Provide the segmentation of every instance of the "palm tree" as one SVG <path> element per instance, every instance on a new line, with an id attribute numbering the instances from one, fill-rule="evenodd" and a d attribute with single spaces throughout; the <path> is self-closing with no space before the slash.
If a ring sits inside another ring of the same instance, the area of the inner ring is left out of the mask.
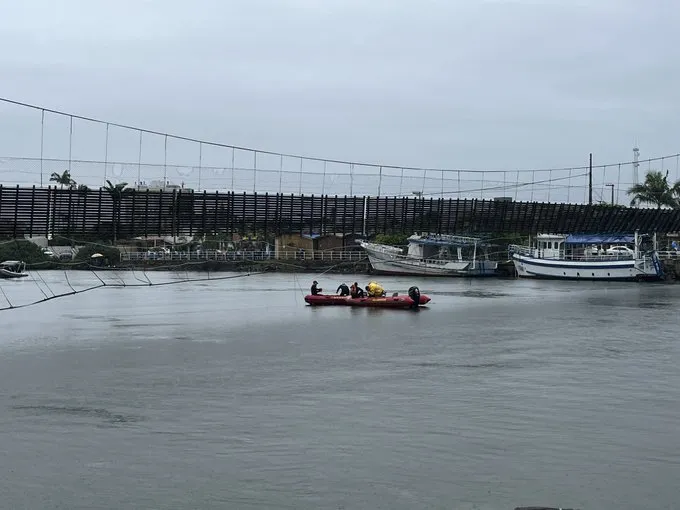
<path id="1" fill-rule="evenodd" d="M 675 203 L 674 208 L 680 208 L 680 180 L 678 180 L 670 189 L 672 195 L 675 199 Z"/>
<path id="2" fill-rule="evenodd" d="M 53 221 L 58 216 L 62 218 L 69 226 L 66 230 L 70 229 L 71 217 L 71 203 L 68 199 L 67 214 L 62 213 L 63 200 L 67 200 L 67 197 L 62 197 L 61 194 L 55 194 L 53 205 L 53 210 L 52 215 Z M 61 190 L 63 190 L 65 186 L 69 189 L 73 189 L 76 185 L 76 181 L 72 179 L 69 169 L 65 169 L 63 173 L 53 172 L 49 180 L 50 182 L 54 182 L 59 185 Z M 54 231 L 54 224 L 53 222 L 52 230 Z"/>
<path id="3" fill-rule="evenodd" d="M 62 190 L 65 186 L 72 188 L 76 186 L 76 183 L 71 177 L 70 171 L 67 169 L 61 174 L 54 172 L 51 174 L 50 181 L 60 185 Z"/>
<path id="4" fill-rule="evenodd" d="M 680 202 L 677 197 L 680 193 L 680 180 L 672 188 L 668 183 L 668 170 L 664 175 L 661 171 L 649 170 L 646 175 L 644 183 L 634 185 L 628 189 L 627 194 L 632 195 L 632 199 L 629 205 L 634 206 L 641 203 L 646 203 L 654 205 L 659 209 L 664 206 L 676 208 L 680 206 Z"/>
<path id="5" fill-rule="evenodd" d="M 85 224 L 86 211 L 85 208 L 87 195 L 91 191 L 89 187 L 84 184 L 80 184 L 76 186 L 74 182 L 74 185 L 70 188 L 75 190 L 76 202 L 76 214 L 80 213 L 79 221 L 82 221 L 83 228 Z"/>
<path id="6" fill-rule="evenodd" d="M 110 180 L 107 180 L 107 185 L 100 188 L 106 191 L 110 194 L 113 204 L 113 243 L 115 246 L 117 239 L 117 224 L 120 220 L 120 204 L 124 196 L 133 190 L 125 187 L 129 184 L 124 182 L 113 185 Z"/>

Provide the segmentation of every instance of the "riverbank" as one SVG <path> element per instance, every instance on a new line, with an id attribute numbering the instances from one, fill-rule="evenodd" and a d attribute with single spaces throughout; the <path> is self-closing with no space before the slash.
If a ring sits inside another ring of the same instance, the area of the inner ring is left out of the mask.
<path id="1" fill-rule="evenodd" d="M 184 270 L 215 272 L 271 272 L 294 273 L 317 273 L 323 271 L 340 274 L 360 274 L 369 273 L 371 268 L 370 264 L 367 259 L 363 261 L 344 261 L 333 264 L 327 261 L 315 260 L 275 260 L 253 261 L 246 260 L 234 261 L 214 261 L 216 260 L 185 262 L 181 263 L 165 261 L 146 261 L 142 264 L 138 261 L 131 261 L 118 263 L 116 267 L 143 271 Z"/>
<path id="2" fill-rule="evenodd" d="M 27 264 L 27 271 L 34 270 L 116 271 L 125 270 L 130 270 L 142 272 L 183 271 L 212 272 L 256 272 L 316 274 L 322 273 L 337 274 L 362 274 L 369 275 L 376 274 L 367 259 L 356 261 L 345 261 L 334 264 L 320 260 L 280 260 L 272 259 L 261 261 L 244 260 L 234 261 L 217 261 L 213 260 L 184 262 L 159 260 L 131 261 L 122 261 L 110 266 L 106 265 L 93 264 L 89 262 L 71 262 L 49 261 Z M 675 282 L 680 281 L 680 260 L 666 260 L 662 261 L 666 282 Z M 497 275 L 485 276 L 489 278 L 516 278 L 516 273 L 512 261 L 499 262 L 499 270 Z M 446 278 L 456 278 L 456 276 L 449 276 Z"/>
<path id="3" fill-rule="evenodd" d="M 227 261 L 217 261 L 213 260 L 181 262 L 177 261 L 152 260 L 138 261 L 120 261 L 114 265 L 94 264 L 88 262 L 65 262 L 51 261 L 27 264 L 27 270 L 52 270 L 105 271 L 128 270 L 141 271 L 184 271 L 213 272 L 270 272 L 293 273 L 313 273 L 324 272 L 340 274 L 369 274 L 371 270 L 370 262 L 366 259 L 361 261 L 345 261 L 332 264 L 327 261 L 315 260 L 275 260 L 253 261 L 249 260 Z"/>
<path id="4" fill-rule="evenodd" d="M 332 274 L 376 274 L 372 268 L 368 259 L 357 261 L 344 261 L 333 264 L 328 261 L 316 260 L 273 260 L 260 261 L 245 260 L 233 261 L 193 261 L 187 262 L 156 260 L 132 261 L 121 261 L 114 265 L 94 264 L 88 262 L 64 262 L 50 261 L 31 264 L 27 264 L 27 270 L 40 270 L 111 271 L 130 270 L 144 272 L 180 271 L 215 272 L 249 272 L 298 273 L 317 274 L 322 272 Z M 512 261 L 500 262 L 498 275 L 484 276 L 490 278 L 515 278 L 515 270 Z M 446 276 L 451 279 L 457 276 Z"/>

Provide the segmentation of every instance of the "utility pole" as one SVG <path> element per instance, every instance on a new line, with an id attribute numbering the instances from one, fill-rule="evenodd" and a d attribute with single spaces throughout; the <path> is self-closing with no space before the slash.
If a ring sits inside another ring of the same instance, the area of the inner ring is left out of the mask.
<path id="1" fill-rule="evenodd" d="M 592 153 L 590 153 L 589 158 L 589 205 L 592 205 Z"/>
<path id="2" fill-rule="evenodd" d="M 611 187 L 611 204 L 614 205 L 614 186 L 616 186 L 612 183 L 609 183 L 604 186 Z"/>

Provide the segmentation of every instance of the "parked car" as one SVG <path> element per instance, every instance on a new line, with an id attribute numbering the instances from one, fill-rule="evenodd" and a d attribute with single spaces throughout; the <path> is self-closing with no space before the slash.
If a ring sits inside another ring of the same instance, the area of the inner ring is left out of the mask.
<path id="1" fill-rule="evenodd" d="M 614 246 L 607 249 L 606 252 L 607 255 L 615 255 L 625 257 L 634 257 L 634 250 L 626 246 Z"/>

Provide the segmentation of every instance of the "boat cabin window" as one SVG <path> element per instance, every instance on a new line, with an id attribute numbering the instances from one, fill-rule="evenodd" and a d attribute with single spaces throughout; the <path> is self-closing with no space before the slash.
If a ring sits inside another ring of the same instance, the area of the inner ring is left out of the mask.
<path id="1" fill-rule="evenodd" d="M 561 242 L 557 241 L 542 241 L 541 244 L 541 248 L 546 249 L 559 249 Z"/>
<path id="2" fill-rule="evenodd" d="M 555 258 L 559 258 L 563 256 L 562 252 L 564 241 L 556 239 L 554 240 L 541 240 L 537 242 L 538 250 L 538 257 Z"/>

